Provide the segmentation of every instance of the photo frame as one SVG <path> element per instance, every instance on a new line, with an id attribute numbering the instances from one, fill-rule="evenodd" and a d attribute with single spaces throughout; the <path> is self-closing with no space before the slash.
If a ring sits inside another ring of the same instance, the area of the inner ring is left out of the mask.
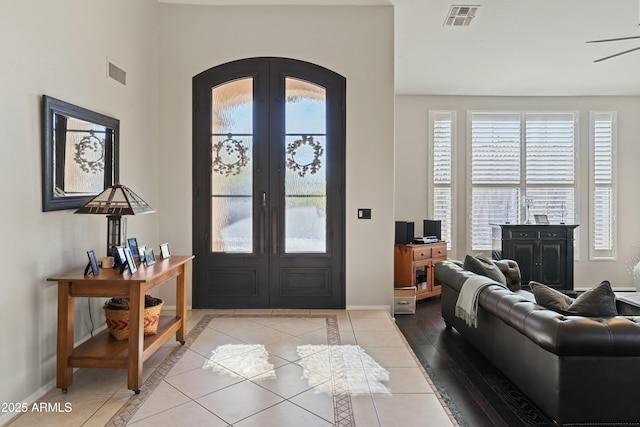
<path id="1" fill-rule="evenodd" d="M 145 245 L 142 245 L 138 246 L 139 259 L 141 263 L 144 263 L 145 259 L 146 246 Z"/>
<path id="2" fill-rule="evenodd" d="M 127 261 L 127 265 L 131 274 L 133 274 L 137 272 L 137 267 L 131 250 L 129 247 L 125 247 L 127 248 L 124 248 L 125 256 Z"/>
<path id="3" fill-rule="evenodd" d="M 116 246 L 115 258 L 116 266 L 120 268 L 120 273 L 123 273 L 127 265 L 127 261 L 124 249 L 124 247 L 120 246 Z"/>
<path id="4" fill-rule="evenodd" d="M 170 256 L 169 244 L 167 243 L 164 243 L 160 244 L 160 254 L 162 259 L 166 259 L 170 257 L 171 255 Z"/>
<path id="5" fill-rule="evenodd" d="M 543 225 L 548 225 L 549 223 L 549 221 L 547 215 L 543 214 L 535 214 L 534 216 L 535 222 L 536 224 Z"/>
<path id="6" fill-rule="evenodd" d="M 127 239 L 128 245 L 131 251 L 132 255 L 134 259 L 139 259 L 139 250 L 137 240 L 134 236 L 133 238 L 129 238 Z"/>
<path id="7" fill-rule="evenodd" d="M 95 254 L 93 249 L 87 251 L 89 262 L 85 270 L 84 275 L 88 275 L 91 274 L 95 276 L 99 274 L 99 269 Z"/>
<path id="8" fill-rule="evenodd" d="M 145 251 L 145 266 L 148 267 L 155 264 L 156 262 L 155 254 L 154 253 L 153 248 L 147 248 Z"/>

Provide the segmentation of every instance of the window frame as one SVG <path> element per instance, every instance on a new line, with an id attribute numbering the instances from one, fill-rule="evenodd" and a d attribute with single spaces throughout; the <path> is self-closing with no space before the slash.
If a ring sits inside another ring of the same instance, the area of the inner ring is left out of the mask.
<path id="1" fill-rule="evenodd" d="M 527 213 L 523 203 L 527 193 L 527 188 L 543 188 L 549 184 L 527 184 L 526 177 L 526 124 L 528 115 L 572 114 L 573 118 L 573 167 L 574 173 L 572 186 L 567 185 L 566 188 L 573 188 L 574 194 L 574 213 L 573 218 L 567 217 L 564 223 L 571 224 L 578 224 L 579 220 L 580 170 L 579 172 L 580 130 L 579 111 L 573 110 L 467 110 L 467 119 L 466 128 L 467 156 L 466 167 L 467 175 L 466 184 L 467 194 L 465 202 L 467 207 L 467 224 L 466 231 L 467 235 L 466 246 L 468 253 L 473 253 L 490 251 L 490 248 L 473 248 L 473 187 L 500 188 L 508 188 L 517 187 L 519 191 L 517 209 L 520 223 L 525 223 Z M 520 126 L 520 178 L 518 184 L 482 184 L 474 187 L 473 180 L 473 156 L 472 127 L 474 114 L 518 115 Z M 577 243 L 575 259 L 578 260 Z"/>
<path id="2" fill-rule="evenodd" d="M 457 235 L 455 226 L 456 220 L 456 203 L 455 203 L 457 191 L 456 180 L 456 161 L 457 159 L 455 147 L 457 146 L 457 111 L 453 110 L 429 110 L 429 117 L 427 159 L 429 167 L 427 175 L 427 211 L 432 219 L 437 219 L 434 212 L 435 206 L 435 191 L 436 187 L 444 188 L 448 187 L 451 195 L 450 217 L 449 220 L 448 231 L 450 238 L 446 239 L 446 234 L 443 229 L 442 238 L 446 240 L 447 245 L 447 250 L 451 252 L 455 251 Z M 438 120 L 437 116 L 444 116 L 448 114 L 451 125 L 450 132 L 451 135 L 450 140 L 450 183 L 448 186 L 443 184 L 436 184 L 434 176 L 435 168 L 435 139 L 434 124 Z"/>
<path id="3" fill-rule="evenodd" d="M 617 145 L 617 111 L 611 110 L 597 110 L 589 112 L 589 219 L 589 260 L 617 260 Z M 596 167 L 595 163 L 596 159 L 596 134 L 595 123 L 598 115 L 603 116 L 609 116 L 611 123 L 611 181 L 610 185 L 598 185 L 596 182 Z M 609 211 L 611 224 L 610 235 L 611 244 L 609 250 L 598 249 L 595 247 L 596 233 L 595 228 L 597 224 L 594 217 L 596 210 L 596 198 L 595 194 L 596 188 L 607 187 L 611 189 L 610 213 Z"/>

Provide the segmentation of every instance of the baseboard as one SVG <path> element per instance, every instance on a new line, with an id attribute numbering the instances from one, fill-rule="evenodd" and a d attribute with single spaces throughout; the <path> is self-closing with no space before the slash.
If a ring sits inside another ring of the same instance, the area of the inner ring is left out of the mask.
<path id="1" fill-rule="evenodd" d="M 176 306 L 174 305 L 163 305 L 162 310 L 173 311 L 177 310 L 176 309 Z M 186 309 L 188 310 L 192 310 L 192 306 L 187 306 Z"/>
<path id="2" fill-rule="evenodd" d="M 346 310 L 354 310 L 352 311 L 361 310 L 378 310 L 391 311 L 391 306 L 389 305 L 374 305 L 370 306 L 360 305 L 354 305 L 352 306 L 346 306 Z"/>
<path id="3" fill-rule="evenodd" d="M 365 306 L 355 305 L 353 306 L 346 306 L 345 310 L 381 310 L 390 311 L 392 306 L 388 305 L 379 305 Z M 176 305 L 163 305 L 163 310 L 172 311 L 176 310 Z M 192 306 L 187 306 L 187 310 L 192 310 Z"/>

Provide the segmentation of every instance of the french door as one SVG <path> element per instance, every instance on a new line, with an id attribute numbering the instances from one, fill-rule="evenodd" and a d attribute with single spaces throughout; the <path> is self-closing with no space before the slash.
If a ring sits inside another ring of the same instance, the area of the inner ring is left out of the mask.
<path id="1" fill-rule="evenodd" d="M 193 80 L 194 111 L 193 116 L 193 244 L 195 253 L 193 291 L 193 307 L 198 308 L 343 308 L 345 303 L 344 267 L 345 251 L 344 213 L 345 147 L 345 78 L 315 64 L 283 58 L 251 58 L 224 64 L 198 74 Z"/>

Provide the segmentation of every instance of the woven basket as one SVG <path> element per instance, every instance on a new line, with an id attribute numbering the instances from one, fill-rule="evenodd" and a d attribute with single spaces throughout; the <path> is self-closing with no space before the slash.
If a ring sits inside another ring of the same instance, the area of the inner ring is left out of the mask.
<path id="1" fill-rule="evenodd" d="M 107 326 L 112 336 L 118 340 L 124 340 L 128 339 L 129 331 L 129 311 L 128 306 L 107 302 L 103 308 L 105 312 Z M 150 302 L 158 304 L 144 309 L 144 335 L 152 335 L 157 333 L 159 315 L 164 302 L 160 299 L 145 295 L 145 306 Z"/>

